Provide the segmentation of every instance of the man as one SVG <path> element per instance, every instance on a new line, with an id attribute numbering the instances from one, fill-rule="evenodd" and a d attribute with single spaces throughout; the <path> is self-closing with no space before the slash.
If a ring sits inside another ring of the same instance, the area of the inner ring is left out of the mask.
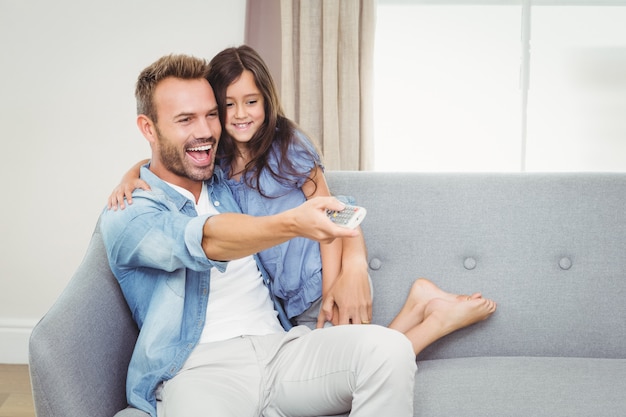
<path id="1" fill-rule="evenodd" d="M 414 352 L 408 339 L 399 332 L 378 326 L 338 326 L 313 332 L 302 326 L 291 329 L 278 302 L 271 299 L 270 283 L 254 253 L 298 236 L 325 242 L 338 238 L 356 237 L 358 232 L 337 226 L 325 216 L 325 209 L 340 210 L 343 205 L 334 198 L 312 199 L 299 207 L 276 216 L 254 217 L 241 214 L 214 161 L 221 130 L 215 98 L 206 78 L 206 61 L 187 56 L 175 55 L 160 58 L 139 75 L 136 90 L 139 128 L 152 148 L 151 163 L 141 169 L 141 177 L 150 185 L 151 191 L 136 190 L 132 205 L 121 211 L 104 211 L 101 226 L 111 266 L 141 331 L 128 369 L 127 394 L 129 403 L 155 416 L 177 417 L 207 415 L 242 417 L 247 416 L 317 416 L 350 412 L 354 416 L 412 416 L 413 383 L 416 368 Z"/>

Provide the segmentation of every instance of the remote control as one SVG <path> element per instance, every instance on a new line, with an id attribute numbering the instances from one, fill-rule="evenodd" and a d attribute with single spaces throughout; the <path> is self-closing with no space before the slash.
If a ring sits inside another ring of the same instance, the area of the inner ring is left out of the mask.
<path id="1" fill-rule="evenodd" d="M 346 205 L 344 209 L 340 211 L 326 210 L 327 214 L 330 219 L 338 225 L 349 228 L 355 228 L 362 222 L 365 217 L 367 212 L 365 208 L 358 206 Z"/>

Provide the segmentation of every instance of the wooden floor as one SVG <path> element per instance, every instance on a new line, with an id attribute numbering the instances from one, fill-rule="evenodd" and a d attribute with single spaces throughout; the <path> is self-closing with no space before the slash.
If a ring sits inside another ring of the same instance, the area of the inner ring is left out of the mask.
<path id="1" fill-rule="evenodd" d="M 35 417 L 29 374 L 27 365 L 6 365 L 0 364 L 0 417 Z"/>

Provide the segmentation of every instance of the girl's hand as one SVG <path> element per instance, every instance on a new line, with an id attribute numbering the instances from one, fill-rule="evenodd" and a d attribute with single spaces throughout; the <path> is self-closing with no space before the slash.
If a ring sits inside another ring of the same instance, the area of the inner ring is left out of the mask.
<path id="1" fill-rule="evenodd" d="M 322 305 L 318 319 L 317 328 L 323 327 L 325 322 L 329 321 L 335 325 L 344 324 L 369 324 L 372 319 L 372 300 L 371 287 L 367 271 L 367 267 L 353 268 L 344 263 L 344 266 L 335 280 L 331 287 L 323 296 Z"/>
<path id="2" fill-rule="evenodd" d="M 127 204 L 132 204 L 132 192 L 136 189 L 150 190 L 150 186 L 144 181 L 140 179 L 140 171 L 142 166 L 150 162 L 151 161 L 147 159 L 139 162 L 132 166 L 130 170 L 124 174 L 121 182 L 113 191 L 108 200 L 107 208 L 109 209 L 117 210 L 118 206 L 123 210 L 125 207 L 124 200 L 126 197 Z"/>
<path id="3" fill-rule="evenodd" d="M 115 211 L 119 208 L 123 210 L 125 207 L 124 201 L 126 198 L 127 204 L 132 205 L 132 192 L 136 189 L 142 189 L 147 191 L 151 189 L 150 187 L 146 182 L 139 178 L 135 178 L 132 180 L 128 180 L 124 181 L 117 186 L 109 197 L 107 207 Z"/>

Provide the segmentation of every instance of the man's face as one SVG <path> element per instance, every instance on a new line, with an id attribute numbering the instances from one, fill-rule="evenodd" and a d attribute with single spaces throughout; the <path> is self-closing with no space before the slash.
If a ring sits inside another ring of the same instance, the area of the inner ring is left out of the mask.
<path id="1" fill-rule="evenodd" d="M 186 188 L 190 182 L 197 182 L 209 179 L 213 175 L 216 151 L 221 131 L 216 102 L 212 88 L 205 79 L 185 80 L 174 78 L 167 78 L 159 83 L 155 91 L 154 101 L 156 106 L 158 121 L 155 125 L 156 141 L 153 145 L 153 154 L 151 169 L 164 180 Z"/>

